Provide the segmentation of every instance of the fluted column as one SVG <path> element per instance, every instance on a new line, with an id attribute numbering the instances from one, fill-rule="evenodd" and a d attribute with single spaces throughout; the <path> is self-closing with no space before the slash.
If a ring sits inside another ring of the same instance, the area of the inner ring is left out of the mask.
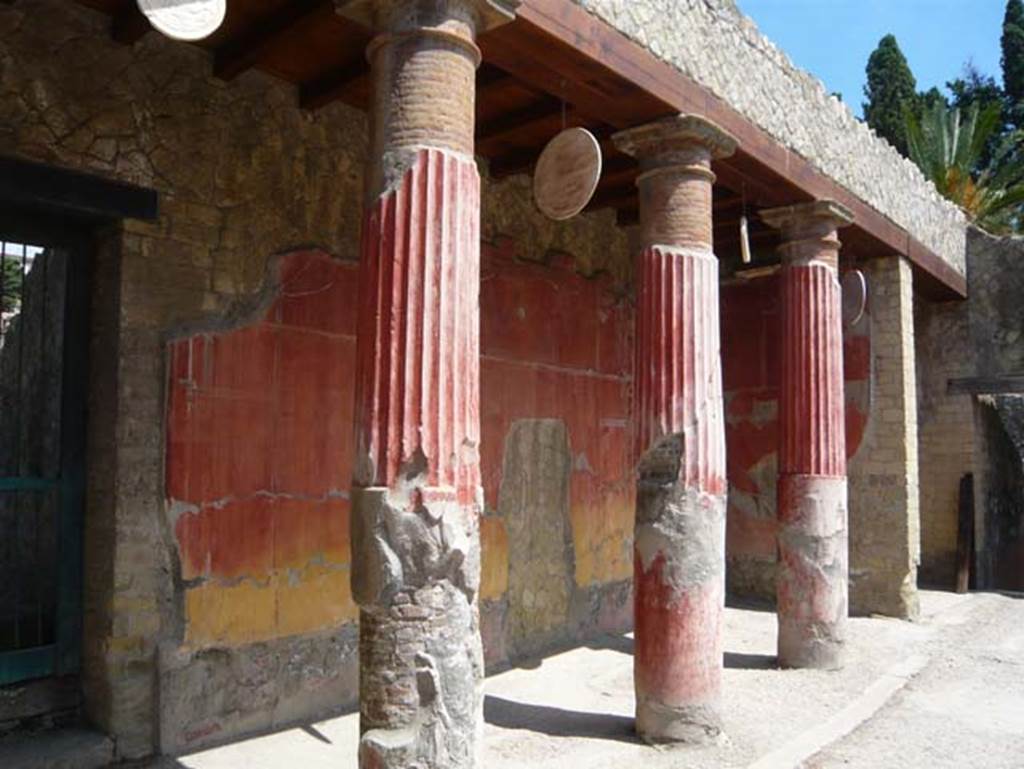
<path id="1" fill-rule="evenodd" d="M 724 604 L 725 450 L 720 354 L 718 264 L 712 249 L 712 158 L 732 154 L 736 142 L 712 123 L 693 116 L 675 116 L 615 135 L 616 146 L 640 160 L 639 199 L 642 250 L 637 262 L 636 355 L 634 373 L 634 411 L 638 478 L 635 535 L 635 649 L 636 729 L 647 741 L 704 741 L 721 733 L 720 694 L 723 658 L 722 621 Z"/>
<path id="2" fill-rule="evenodd" d="M 478 520 L 482 498 L 479 461 L 479 241 L 480 183 L 473 155 L 476 68 L 481 58 L 474 37 L 487 26 L 509 20 L 516 3 L 479 0 L 366 0 L 338 3 L 339 9 L 378 32 L 368 50 L 374 90 L 361 255 L 357 334 L 354 479 L 352 494 L 352 591 L 360 607 L 360 766 L 369 769 L 479 767 L 481 746 L 483 665 L 478 610 L 480 555 Z"/>
<path id="3" fill-rule="evenodd" d="M 763 221 L 782 230 L 782 269 L 781 278 L 782 350 L 779 429 L 778 528 L 779 563 L 777 580 L 778 658 L 782 667 L 837 668 L 841 666 L 848 606 L 848 523 L 841 310 L 841 296 L 838 278 L 838 228 L 853 221 L 848 210 L 829 200 L 760 212 Z"/>

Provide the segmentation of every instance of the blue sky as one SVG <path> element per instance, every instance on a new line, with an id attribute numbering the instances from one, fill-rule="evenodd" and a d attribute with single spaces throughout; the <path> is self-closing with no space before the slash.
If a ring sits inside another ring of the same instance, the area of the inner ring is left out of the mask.
<path id="1" fill-rule="evenodd" d="M 993 76 L 1001 84 L 999 39 L 1006 0 L 737 0 L 741 10 L 753 19 L 764 34 L 784 50 L 795 64 L 822 79 L 830 92 L 838 91 L 856 115 L 860 116 L 867 58 L 887 32 L 894 34 L 916 77 L 919 90 L 926 90 L 934 85 L 943 90 L 945 82 L 958 76 L 965 62 L 971 58 L 980 71 Z"/>

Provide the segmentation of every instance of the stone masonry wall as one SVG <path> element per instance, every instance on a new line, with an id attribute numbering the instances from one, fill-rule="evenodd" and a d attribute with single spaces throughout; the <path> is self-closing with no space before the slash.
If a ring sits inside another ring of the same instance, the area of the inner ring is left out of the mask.
<path id="1" fill-rule="evenodd" d="M 172 338 L 236 327 L 263 307 L 276 290 L 275 255 L 310 248 L 353 263 L 357 254 L 366 135 L 365 117 L 339 104 L 312 114 L 299 110 L 294 89 L 253 71 L 228 84 L 213 78 L 209 54 L 150 33 L 132 47 L 110 41 L 108 16 L 58 0 L 18 0 L 0 6 L 0 152 L 152 187 L 160 193 L 160 217 L 153 223 L 126 221 L 103 232 L 94 285 L 89 484 L 86 518 L 85 626 L 83 676 L 88 719 L 114 738 L 121 758 L 145 755 L 161 742 L 169 750 L 223 740 L 239 733 L 316 715 L 312 710 L 338 704 L 333 696 L 304 698 L 307 691 L 336 692 L 346 685 L 354 635 L 353 624 L 283 624 L 286 632 L 192 644 L 188 638 L 186 582 L 174 527 L 176 510 L 166 505 L 165 460 L 166 344 Z M 611 272 L 616 286 L 629 280 L 625 241 L 609 212 L 558 225 L 543 220 L 529 202 L 527 180 L 484 185 L 482 230 L 486 239 L 512 235 L 523 258 L 547 262 L 553 253 L 572 252 L 581 272 Z M 630 509 L 605 519 L 595 534 L 580 532 L 576 547 L 588 553 L 584 583 L 589 592 L 625 570 L 601 548 L 623 545 L 619 522 L 632 520 Z M 190 697 L 209 692 L 208 708 L 219 715 L 188 731 L 181 728 Z M 586 486 L 586 465 L 573 473 Z"/>
<path id="2" fill-rule="evenodd" d="M 968 230 L 967 265 L 970 348 L 973 353 L 975 376 L 992 376 L 1024 372 L 1024 304 L 1021 300 L 1024 295 L 1024 237 L 999 238 L 973 227 Z"/>
<path id="3" fill-rule="evenodd" d="M 916 384 L 912 278 L 910 265 L 902 256 L 873 260 L 860 266 L 867 278 L 869 311 L 861 321 L 871 323 L 871 416 L 861 445 L 849 464 L 850 594 L 851 611 L 858 614 L 877 613 L 899 617 L 916 617 L 919 610 L 916 586 L 920 536 Z"/>
<path id="4" fill-rule="evenodd" d="M 919 447 L 920 463 L 921 559 L 919 576 L 921 584 L 951 589 L 955 584 L 960 478 L 972 470 L 974 446 L 974 415 L 971 395 L 948 395 L 947 388 L 948 379 L 972 375 L 973 366 L 966 303 L 961 301 L 935 303 L 918 297 L 915 306 L 915 329 L 917 342 Z"/>
<path id="5" fill-rule="evenodd" d="M 83 675 L 88 718 L 115 738 L 119 757 L 149 754 L 158 742 L 157 683 L 162 674 L 157 648 L 179 644 L 183 630 L 175 551 L 165 515 L 163 479 L 164 342 L 171 330 L 231 315 L 239 297 L 257 292 L 263 284 L 270 256 L 298 244 L 315 243 L 345 259 L 356 255 L 361 154 L 365 144 L 363 118 L 339 107 L 311 117 L 295 109 L 294 93 L 259 77 L 247 77 L 229 86 L 212 79 L 208 55 L 151 34 L 134 47 L 119 46 L 109 39 L 109 18 L 69 3 L 25 0 L 0 9 L 0 151 L 157 188 L 160 195 L 161 218 L 153 223 L 126 222 L 110 231 L 98 259 L 91 394 L 92 412 L 87 519 Z M 265 657 L 288 658 L 296 649 L 284 644 L 266 651 Z M 221 667 L 234 661 L 222 654 Z"/>
<path id="6" fill-rule="evenodd" d="M 798 68 L 738 10 L 734 0 L 576 0 L 581 6 L 612 25 L 703 86 L 707 88 L 778 140 L 924 243 L 960 272 L 964 272 L 964 216 L 956 207 L 942 199 L 913 163 L 901 157 L 890 145 L 853 116 L 848 106 L 829 94 L 821 82 Z"/>
<path id="7" fill-rule="evenodd" d="M 1024 568 L 1020 560 L 1024 550 L 1024 500 L 1021 436 L 1024 432 L 1024 411 L 1019 393 L 976 397 L 975 406 L 974 476 L 976 581 L 978 587 L 1019 590 L 1024 583 Z M 968 234 L 968 315 L 975 376 L 986 377 L 1024 373 L 1024 270 L 1024 238 L 996 238 L 973 227 Z"/>
<path id="8" fill-rule="evenodd" d="M 977 551 L 975 583 L 978 589 L 1024 590 L 1024 395 L 983 395 L 975 401 L 976 433 L 974 463 L 976 509 L 983 512 L 976 520 L 975 534 Z"/>
<path id="9" fill-rule="evenodd" d="M 986 530 L 984 520 L 985 501 L 984 478 L 992 441 L 976 430 L 991 422 L 976 415 L 972 396 L 947 394 L 948 379 L 1005 375 L 1024 372 L 1024 307 L 1019 298 L 1024 295 L 1024 272 L 1019 268 L 1024 258 L 1024 238 L 998 238 L 972 227 L 967 234 L 968 301 L 935 303 L 919 299 L 916 309 L 916 328 L 918 341 L 919 439 L 921 461 L 922 581 L 949 588 L 955 579 L 959 480 L 964 474 L 975 472 L 976 548 L 983 549 Z"/>

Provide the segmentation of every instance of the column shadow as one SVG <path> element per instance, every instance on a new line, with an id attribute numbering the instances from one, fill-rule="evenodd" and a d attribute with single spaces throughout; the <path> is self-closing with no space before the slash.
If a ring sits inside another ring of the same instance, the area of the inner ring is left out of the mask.
<path id="1" fill-rule="evenodd" d="M 609 634 L 590 639 L 585 642 L 586 648 L 597 650 L 609 650 L 619 652 L 628 655 L 632 655 L 634 651 L 634 639 L 626 635 L 611 635 Z"/>
<path id="2" fill-rule="evenodd" d="M 756 670 L 773 669 L 778 667 L 776 655 L 730 652 L 726 651 L 724 655 L 724 667 L 732 669 L 741 669 Z M 634 639 L 625 635 L 607 635 L 592 639 L 586 642 L 586 647 L 591 649 L 610 650 L 629 655 L 634 654 Z"/>
<path id="3" fill-rule="evenodd" d="M 489 724 L 508 729 L 525 730 L 555 737 L 571 737 L 597 739 L 631 743 L 639 743 L 634 730 L 634 718 L 602 713 L 585 712 L 519 702 L 492 695 L 486 695 L 484 705 L 484 719 Z"/>
<path id="4" fill-rule="evenodd" d="M 777 657 L 774 655 L 741 653 L 731 652 L 724 652 L 724 667 L 731 669 L 761 670 L 778 669 L 778 664 Z"/>

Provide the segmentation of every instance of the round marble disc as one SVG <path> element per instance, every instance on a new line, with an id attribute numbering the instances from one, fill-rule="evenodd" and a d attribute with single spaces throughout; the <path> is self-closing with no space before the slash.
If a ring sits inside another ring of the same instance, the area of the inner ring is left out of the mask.
<path id="1" fill-rule="evenodd" d="M 223 21 L 226 11 L 226 0 L 137 0 L 138 7 L 154 28 L 169 38 L 185 41 L 195 41 L 207 37 L 217 30 Z"/>
<path id="2" fill-rule="evenodd" d="M 586 129 L 577 127 L 564 130 L 548 143 L 539 158 L 534 172 L 533 191 L 536 205 L 540 211 L 553 220 L 566 220 L 580 213 L 587 206 L 595 191 L 601 174 L 602 160 L 600 145 L 594 136 Z"/>
<path id="3" fill-rule="evenodd" d="M 842 314 L 843 323 L 848 327 L 856 324 L 862 317 L 866 309 L 867 293 L 867 285 L 865 275 L 860 270 L 850 270 L 843 275 L 841 284 Z"/>

